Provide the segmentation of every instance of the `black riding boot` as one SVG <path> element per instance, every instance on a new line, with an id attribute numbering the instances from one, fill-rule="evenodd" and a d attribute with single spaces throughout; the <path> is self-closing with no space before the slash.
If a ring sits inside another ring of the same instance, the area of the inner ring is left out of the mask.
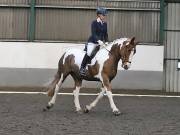
<path id="1" fill-rule="evenodd" d="M 85 76 L 86 66 L 88 62 L 90 62 L 91 59 L 86 53 L 82 61 L 80 70 L 80 74 L 83 76 Z"/>

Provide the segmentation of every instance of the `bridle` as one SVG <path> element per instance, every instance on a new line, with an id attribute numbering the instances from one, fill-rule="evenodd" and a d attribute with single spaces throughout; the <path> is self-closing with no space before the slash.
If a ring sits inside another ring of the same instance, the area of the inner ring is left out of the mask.
<path id="1" fill-rule="evenodd" d="M 122 63 L 124 66 L 126 62 L 127 63 L 131 64 L 131 61 L 128 60 L 130 59 L 126 60 L 126 56 L 123 56 L 122 59 Z M 134 46 L 131 51 L 131 54 L 133 50 L 133 56 L 136 52 L 136 48 Z M 130 55 L 129 54 L 129 56 L 130 56 Z"/>

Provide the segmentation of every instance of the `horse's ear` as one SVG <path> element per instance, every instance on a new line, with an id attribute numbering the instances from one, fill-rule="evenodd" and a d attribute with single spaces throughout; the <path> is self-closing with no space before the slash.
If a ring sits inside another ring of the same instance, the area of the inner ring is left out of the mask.
<path id="1" fill-rule="evenodd" d="M 132 37 L 130 41 L 130 44 L 134 45 L 135 37 Z"/>

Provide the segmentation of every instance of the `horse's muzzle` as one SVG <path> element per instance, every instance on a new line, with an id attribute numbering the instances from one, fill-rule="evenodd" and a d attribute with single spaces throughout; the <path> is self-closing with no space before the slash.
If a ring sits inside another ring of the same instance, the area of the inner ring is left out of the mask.
<path id="1" fill-rule="evenodd" d="M 122 64 L 122 67 L 126 70 L 128 70 L 130 68 L 131 62 L 127 62 L 124 64 Z"/>
<path id="2" fill-rule="evenodd" d="M 128 65 L 124 65 L 123 69 L 124 68 L 126 70 L 130 69 L 129 68 Z"/>

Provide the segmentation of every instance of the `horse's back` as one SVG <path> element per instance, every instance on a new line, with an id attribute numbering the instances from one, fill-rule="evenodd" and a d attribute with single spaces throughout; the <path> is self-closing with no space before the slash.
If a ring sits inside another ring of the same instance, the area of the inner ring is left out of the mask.
<path id="1" fill-rule="evenodd" d="M 75 48 L 70 48 L 72 49 L 68 49 L 65 53 L 63 62 L 63 64 L 68 56 L 73 56 L 76 66 L 77 65 L 80 67 L 82 61 L 85 54 L 85 52 L 83 50 Z"/>

